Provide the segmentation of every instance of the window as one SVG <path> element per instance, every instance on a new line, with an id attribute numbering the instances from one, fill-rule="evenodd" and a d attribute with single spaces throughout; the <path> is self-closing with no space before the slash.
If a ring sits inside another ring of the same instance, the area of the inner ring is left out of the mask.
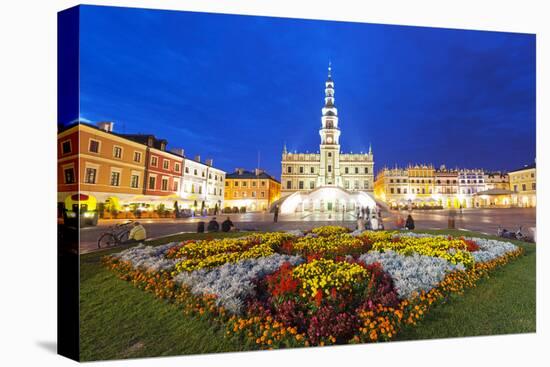
<path id="1" fill-rule="evenodd" d="M 168 170 L 169 170 L 169 162 L 170 164 L 169 160 L 164 159 L 163 162 L 163 169 Z"/>
<path id="2" fill-rule="evenodd" d="M 349 172 L 349 168 L 347 167 L 345 167 L 345 174 L 348 174 Z"/>
<path id="3" fill-rule="evenodd" d="M 292 173 L 292 168 L 293 167 L 289 166 L 287 168 L 287 173 Z"/>
<path id="4" fill-rule="evenodd" d="M 154 176 L 150 176 L 149 179 L 149 188 L 150 190 L 154 190 L 156 186 L 156 177 Z"/>
<path id="5" fill-rule="evenodd" d="M 168 178 L 162 178 L 161 183 L 161 190 L 163 191 L 167 191 L 168 189 Z"/>
<path id="6" fill-rule="evenodd" d="M 394 194 L 394 188 L 391 188 L 390 191 L 391 194 Z"/>
<path id="7" fill-rule="evenodd" d="M 242 196 L 243 198 L 247 196 L 246 193 L 247 192 L 242 192 Z"/>
<path id="8" fill-rule="evenodd" d="M 198 186 L 198 193 L 201 194 L 202 194 L 202 185 Z"/>
<path id="9" fill-rule="evenodd" d="M 367 167 L 365 167 L 365 174 L 368 174 L 369 172 L 369 168 Z"/>
<path id="10" fill-rule="evenodd" d="M 299 173 L 302 174 L 304 173 L 304 168 L 305 167 L 301 166 L 299 168 Z"/>
<path id="11" fill-rule="evenodd" d="M 393 183 L 393 179 L 390 179 L 390 183 Z"/>
<path id="12" fill-rule="evenodd" d="M 349 182 L 350 181 L 346 180 L 344 181 L 344 185 L 346 189 L 349 189 Z"/>
<path id="13" fill-rule="evenodd" d="M 354 189 L 357 189 L 355 190 L 359 189 L 359 182 L 360 181 L 356 180 L 354 182 Z"/>
<path id="14" fill-rule="evenodd" d="M 180 172 L 180 163 L 176 162 L 174 164 L 174 171 L 176 172 Z"/>
<path id="15" fill-rule="evenodd" d="M 87 167 L 85 173 L 85 183 L 90 184 L 96 184 L 97 170 L 98 169 L 94 168 Z"/>
<path id="16" fill-rule="evenodd" d="M 134 156 L 133 158 L 134 162 L 136 162 L 140 163 L 141 161 L 141 152 L 134 151 L 136 152 L 134 152 Z"/>
<path id="17" fill-rule="evenodd" d="M 71 145 L 71 141 L 69 140 L 67 140 L 62 143 L 62 154 L 67 154 L 71 153 L 72 148 Z"/>
<path id="18" fill-rule="evenodd" d="M 154 156 L 152 156 L 151 159 L 151 166 L 156 167 L 158 166 L 158 157 Z"/>
<path id="19" fill-rule="evenodd" d="M 397 194 L 401 194 L 401 188 L 397 188 Z"/>
<path id="20" fill-rule="evenodd" d="M 110 184 L 112 186 L 120 186 L 120 172 L 118 171 L 111 171 Z"/>
<path id="21" fill-rule="evenodd" d="M 291 181 L 287 181 L 286 186 L 287 189 L 291 189 Z"/>
<path id="22" fill-rule="evenodd" d="M 198 174 L 198 173 L 197 169 L 194 169 L 194 175 L 197 176 Z"/>
<path id="23" fill-rule="evenodd" d="M 425 194 L 425 188 L 422 188 L 422 194 Z"/>
<path id="24" fill-rule="evenodd" d="M 407 188 L 404 188 L 403 191 L 404 194 L 407 194 Z"/>
<path id="25" fill-rule="evenodd" d="M 245 181 L 242 182 L 242 187 L 246 187 L 247 186 L 247 182 Z"/>
<path id="26" fill-rule="evenodd" d="M 536 183 L 532 183 L 531 188 L 532 190 L 536 190 Z"/>
<path id="27" fill-rule="evenodd" d="M 260 195 L 263 199 L 265 197 L 265 193 L 266 192 L 262 191 L 261 190 Z"/>
<path id="28" fill-rule="evenodd" d="M 74 168 L 70 167 L 72 168 L 68 168 L 64 169 L 64 174 L 65 184 L 73 184 L 75 183 L 75 179 Z"/>
<path id="29" fill-rule="evenodd" d="M 227 180 L 225 183 L 226 188 L 227 187 L 229 186 L 229 182 Z"/>
<path id="30" fill-rule="evenodd" d="M 299 189 L 303 189 L 304 188 L 304 184 L 303 181 L 299 181 Z"/>
<path id="31" fill-rule="evenodd" d="M 185 167 L 185 173 L 187 173 L 188 175 L 189 171 L 189 167 Z"/>
<path id="32" fill-rule="evenodd" d="M 96 140 L 90 139 L 89 147 L 89 151 L 93 153 L 99 153 L 100 146 L 100 142 Z"/>
<path id="33" fill-rule="evenodd" d="M 368 181 L 364 181 L 364 187 L 365 189 L 369 189 L 369 182 Z"/>
<path id="34" fill-rule="evenodd" d="M 328 152 L 328 157 L 332 157 L 332 152 Z"/>
<path id="35" fill-rule="evenodd" d="M 328 172 L 332 172 L 332 166 L 330 165 L 328 165 Z"/>
<path id="36" fill-rule="evenodd" d="M 522 191 L 526 191 L 526 184 L 522 184 Z"/>
<path id="37" fill-rule="evenodd" d="M 254 187 L 258 186 L 257 185 L 256 181 L 252 181 L 252 186 Z"/>
<path id="38" fill-rule="evenodd" d="M 113 149 L 113 154 L 114 158 L 121 159 L 122 157 L 122 148 L 119 146 L 114 146 Z"/>
<path id="39" fill-rule="evenodd" d="M 310 186 L 309 187 L 310 189 L 314 189 L 315 184 L 314 181 L 310 181 Z"/>
<path id="40" fill-rule="evenodd" d="M 359 172 L 359 168 L 357 167 L 355 167 L 355 174 L 358 174 Z"/>
<path id="41" fill-rule="evenodd" d="M 234 192 L 233 194 L 235 195 L 233 195 L 235 198 L 238 197 L 238 192 Z"/>
<path id="42" fill-rule="evenodd" d="M 138 188 L 139 186 L 139 175 L 135 174 L 133 174 L 131 175 L 131 179 L 130 186 L 133 188 Z"/>
<path id="43" fill-rule="evenodd" d="M 175 180 L 173 184 L 173 191 L 178 192 L 179 188 L 179 181 Z"/>
<path id="44" fill-rule="evenodd" d="M 239 182 L 237 181 L 235 181 L 234 184 L 235 187 L 238 187 L 239 186 Z"/>
<path id="45" fill-rule="evenodd" d="M 254 190 L 252 193 L 252 197 L 256 198 L 254 197 L 256 197 L 256 193 Z"/>
<path id="46" fill-rule="evenodd" d="M 266 182 L 265 181 L 261 181 L 261 186 L 264 187 L 265 187 Z"/>
<path id="47" fill-rule="evenodd" d="M 202 178 L 203 177 L 205 177 L 205 173 L 203 170 L 201 173 Z"/>
<path id="48" fill-rule="evenodd" d="M 315 173 L 314 167 L 310 167 L 310 173 L 313 174 Z"/>

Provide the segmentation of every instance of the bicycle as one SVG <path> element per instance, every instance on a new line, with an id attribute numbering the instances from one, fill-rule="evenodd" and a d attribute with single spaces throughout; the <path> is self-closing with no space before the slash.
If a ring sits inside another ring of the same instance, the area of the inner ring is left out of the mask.
<path id="1" fill-rule="evenodd" d="M 98 248 L 105 248 L 119 245 L 128 240 L 131 227 L 133 221 L 126 221 L 128 222 L 120 223 L 110 227 L 108 231 L 102 233 L 98 239 Z"/>

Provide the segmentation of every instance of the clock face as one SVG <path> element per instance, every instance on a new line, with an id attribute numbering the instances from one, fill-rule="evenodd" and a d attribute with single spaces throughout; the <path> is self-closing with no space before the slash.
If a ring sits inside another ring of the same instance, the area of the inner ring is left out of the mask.
<path id="1" fill-rule="evenodd" d="M 332 137 L 328 136 L 330 137 L 327 137 L 327 143 L 330 143 L 328 144 L 332 143 Z"/>

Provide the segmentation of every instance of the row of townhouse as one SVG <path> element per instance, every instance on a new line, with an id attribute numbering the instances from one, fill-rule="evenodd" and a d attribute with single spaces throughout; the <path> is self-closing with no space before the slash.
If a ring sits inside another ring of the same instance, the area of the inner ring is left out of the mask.
<path id="1" fill-rule="evenodd" d="M 375 197 L 385 202 L 392 208 L 416 207 L 468 208 L 475 207 L 508 207 L 512 206 L 531 207 L 536 206 L 536 165 L 526 166 L 508 173 L 498 172 L 487 172 L 482 169 L 447 169 L 444 165 L 437 169 L 430 165 L 411 165 L 405 168 L 384 168 L 377 174 L 374 186 Z"/>
<path id="2" fill-rule="evenodd" d="M 62 203 L 66 197 L 78 193 L 95 196 L 98 202 L 119 206 L 132 204 L 145 205 L 152 208 L 161 204 L 168 209 L 173 209 L 177 203 L 180 210 L 194 210 L 222 208 L 224 196 L 225 172 L 214 167 L 211 159 L 201 162 L 198 156 L 194 159 L 186 158 L 183 149 L 167 150 L 168 142 L 149 134 L 122 134 L 113 132 L 113 122 L 102 122 L 95 125 L 79 122 L 67 127 L 58 133 L 58 202 Z"/>
<path id="3" fill-rule="evenodd" d="M 273 203 L 279 199 L 281 195 L 281 183 L 263 170 L 257 168 L 253 171 L 249 171 L 242 168 L 238 168 L 233 172 L 226 175 L 224 207 L 231 209 L 236 208 L 240 209 L 245 208 L 246 211 L 266 211 L 270 209 Z"/>

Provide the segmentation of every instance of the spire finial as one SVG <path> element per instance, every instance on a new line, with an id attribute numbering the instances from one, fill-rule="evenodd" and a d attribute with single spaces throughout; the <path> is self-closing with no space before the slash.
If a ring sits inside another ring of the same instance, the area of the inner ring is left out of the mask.
<path id="1" fill-rule="evenodd" d="M 331 76 L 331 72 L 332 68 L 331 60 L 329 58 L 328 71 L 328 77 L 330 80 Z"/>
<path id="2" fill-rule="evenodd" d="M 284 143 L 283 150 L 283 154 L 287 154 L 286 140 Z"/>
<path id="3" fill-rule="evenodd" d="M 372 145 L 373 144 L 369 143 L 369 150 L 368 154 L 371 155 L 372 153 Z"/>

